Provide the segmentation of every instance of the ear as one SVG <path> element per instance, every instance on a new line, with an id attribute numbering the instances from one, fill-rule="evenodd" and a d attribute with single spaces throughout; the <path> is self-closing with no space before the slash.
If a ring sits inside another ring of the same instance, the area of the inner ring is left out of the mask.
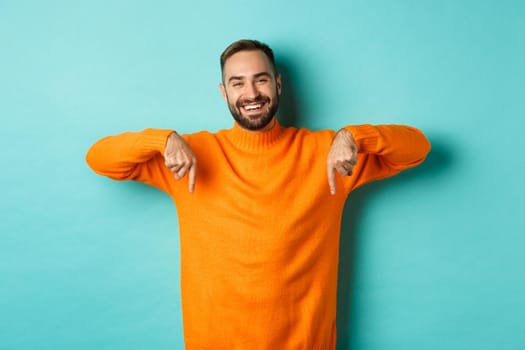
<path id="1" fill-rule="evenodd" d="M 221 93 L 225 102 L 227 102 L 227 98 L 226 89 L 223 83 L 220 83 L 219 86 Z"/>
<path id="2" fill-rule="evenodd" d="M 281 74 L 277 74 L 276 77 L 276 84 L 277 92 L 279 96 L 281 95 L 281 91 L 282 81 Z"/>

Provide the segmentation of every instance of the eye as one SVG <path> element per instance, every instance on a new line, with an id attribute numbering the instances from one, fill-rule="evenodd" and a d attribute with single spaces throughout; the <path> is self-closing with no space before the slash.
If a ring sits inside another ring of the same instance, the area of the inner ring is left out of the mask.
<path id="1" fill-rule="evenodd" d="M 235 88 L 239 88 L 242 87 L 243 83 L 241 82 L 235 82 L 231 85 Z"/>
<path id="2" fill-rule="evenodd" d="M 262 84 L 264 84 L 269 81 L 268 80 L 267 78 L 262 78 L 260 79 L 259 80 L 258 78 L 257 83 Z"/>

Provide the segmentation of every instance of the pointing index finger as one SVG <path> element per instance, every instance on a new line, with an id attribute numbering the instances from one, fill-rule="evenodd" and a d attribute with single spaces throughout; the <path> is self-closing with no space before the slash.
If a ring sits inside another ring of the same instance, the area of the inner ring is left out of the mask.
<path id="1" fill-rule="evenodd" d="M 331 195 L 335 195 L 336 191 L 335 171 L 335 169 L 333 166 L 329 165 L 328 165 L 327 170 L 328 178 L 328 182 L 330 190 Z"/>
<path id="2" fill-rule="evenodd" d="M 194 192 L 196 175 L 196 162 L 193 162 L 193 163 L 189 170 L 188 179 L 189 192 L 191 193 Z"/>

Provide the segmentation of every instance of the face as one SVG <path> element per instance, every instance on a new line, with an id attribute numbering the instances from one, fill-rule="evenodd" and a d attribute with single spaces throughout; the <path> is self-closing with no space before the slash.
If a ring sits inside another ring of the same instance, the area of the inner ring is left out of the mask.
<path id="1" fill-rule="evenodd" d="M 245 129 L 253 131 L 264 131 L 270 129 L 273 125 L 272 121 L 278 108 L 279 100 L 279 96 L 281 92 L 281 79 L 280 75 L 276 75 L 269 60 L 262 51 L 257 50 L 253 51 L 242 51 L 233 55 L 225 62 L 223 70 L 223 84 L 220 84 L 221 92 L 229 107 L 231 113 L 238 125 Z"/>

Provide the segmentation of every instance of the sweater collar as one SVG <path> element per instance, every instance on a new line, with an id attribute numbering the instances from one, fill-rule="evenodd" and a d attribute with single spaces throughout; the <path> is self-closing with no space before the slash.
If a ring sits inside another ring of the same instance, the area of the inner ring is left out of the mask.
<path id="1" fill-rule="evenodd" d="M 275 117 L 275 121 L 273 126 L 270 130 L 262 132 L 251 132 L 241 128 L 236 122 L 228 132 L 228 137 L 232 143 L 242 149 L 253 151 L 264 150 L 273 145 L 281 136 L 283 129 Z"/>

